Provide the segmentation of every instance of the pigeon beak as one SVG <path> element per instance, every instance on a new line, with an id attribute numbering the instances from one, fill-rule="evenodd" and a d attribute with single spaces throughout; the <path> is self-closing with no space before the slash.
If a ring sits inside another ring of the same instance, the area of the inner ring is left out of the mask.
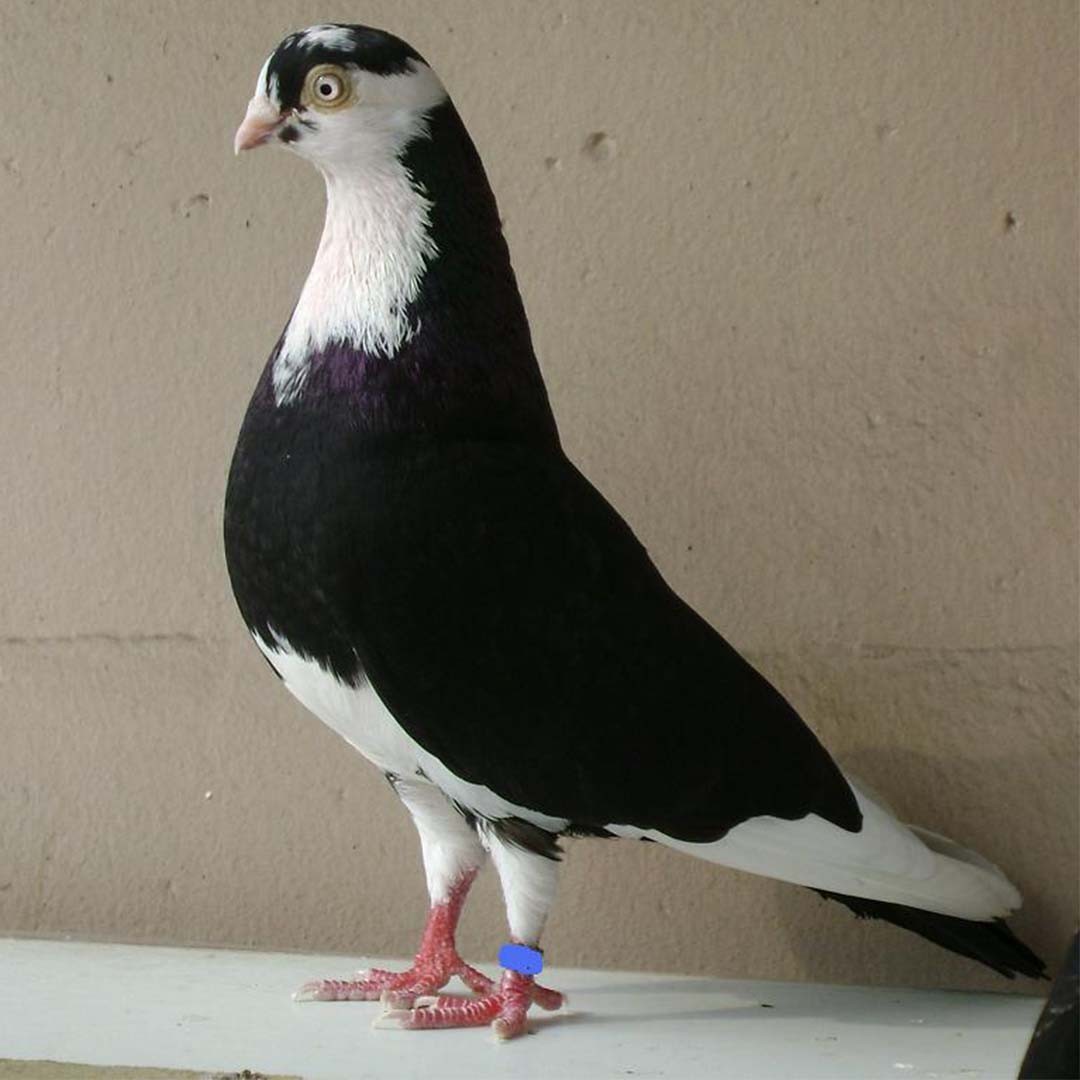
<path id="1" fill-rule="evenodd" d="M 258 94 L 249 101 L 245 116 L 235 135 L 234 150 L 236 154 L 260 145 L 269 140 L 285 119 L 264 95 Z"/>

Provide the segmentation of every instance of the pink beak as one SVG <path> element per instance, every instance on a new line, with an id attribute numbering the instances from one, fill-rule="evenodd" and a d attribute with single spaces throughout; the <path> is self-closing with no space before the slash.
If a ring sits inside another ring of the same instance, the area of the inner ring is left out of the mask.
<path id="1" fill-rule="evenodd" d="M 258 94 L 249 101 L 245 117 L 236 132 L 234 143 L 234 150 L 236 154 L 263 144 L 270 139 L 285 119 L 264 95 Z"/>

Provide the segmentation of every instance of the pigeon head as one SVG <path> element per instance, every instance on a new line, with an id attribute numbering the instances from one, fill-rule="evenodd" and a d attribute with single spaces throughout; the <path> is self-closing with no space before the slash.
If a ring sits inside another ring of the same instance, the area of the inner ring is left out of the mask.
<path id="1" fill-rule="evenodd" d="M 317 412 L 348 429 L 378 438 L 417 433 L 536 439 L 549 444 L 558 439 L 505 241 L 497 205 L 477 150 L 442 84 L 417 51 L 396 36 L 368 27 L 324 24 L 287 36 L 264 63 L 235 142 L 236 152 L 276 141 L 313 163 L 325 179 L 327 197 L 325 225 L 308 278 L 267 365 L 254 405 L 278 414 Z"/>
<path id="2" fill-rule="evenodd" d="M 433 71 L 410 45 L 387 32 L 362 26 L 323 24 L 289 35 L 279 44 L 260 70 L 253 96 L 234 140 L 236 153 L 276 140 L 325 171 L 399 156 L 404 148 L 425 130 L 429 112 L 447 99 L 446 91 Z"/>

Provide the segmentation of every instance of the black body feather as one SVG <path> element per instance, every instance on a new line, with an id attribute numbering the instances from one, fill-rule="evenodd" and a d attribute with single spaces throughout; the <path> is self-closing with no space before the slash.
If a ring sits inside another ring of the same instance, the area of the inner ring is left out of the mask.
<path id="1" fill-rule="evenodd" d="M 507 442 L 420 440 L 357 448 L 351 439 L 329 440 L 327 427 L 298 420 L 291 438 L 283 433 L 284 409 L 272 418 L 259 409 L 248 421 L 233 474 L 226 521 L 230 568 L 245 621 L 269 643 L 275 632 L 350 683 L 368 678 L 405 731 L 462 779 L 486 785 L 511 802 L 593 829 L 615 823 L 654 829 L 691 842 L 717 839 L 741 820 L 763 814 L 795 819 L 814 812 L 847 829 L 857 830 L 861 819 L 850 789 L 826 752 L 778 692 L 668 588 L 622 519 L 558 451 Z M 293 449 L 265 457 L 246 449 L 284 444 Z M 305 447 L 315 437 L 318 454 Z"/>

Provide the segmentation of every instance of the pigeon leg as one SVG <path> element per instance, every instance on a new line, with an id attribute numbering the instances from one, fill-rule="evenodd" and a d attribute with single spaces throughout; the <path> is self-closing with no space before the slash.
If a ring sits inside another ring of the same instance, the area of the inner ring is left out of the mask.
<path id="1" fill-rule="evenodd" d="M 534 1003 L 546 1010 L 556 1010 L 565 1003 L 562 993 L 538 985 L 532 976 L 513 970 L 505 970 L 499 986 L 472 999 L 449 996 L 416 996 L 413 1008 L 403 1008 L 390 996 L 383 999 L 388 1008 L 375 1022 L 376 1027 L 392 1027 L 410 1030 L 490 1025 L 498 1039 L 509 1039 L 527 1032 L 526 1016 L 529 1006 Z M 555 893 L 557 863 L 551 859 L 504 842 L 495 830 L 485 830 L 484 837 L 500 877 L 513 942 L 536 949 Z"/>
<path id="2" fill-rule="evenodd" d="M 536 984 L 532 976 L 513 971 L 505 971 L 499 988 L 476 998 L 467 998 L 448 995 L 416 997 L 414 1009 L 388 1008 L 375 1022 L 374 1027 L 399 1028 L 413 1030 L 491 1025 L 496 1036 L 501 1039 L 512 1038 L 527 1032 L 526 1014 L 530 1004 L 534 1003 L 547 1010 L 556 1010 L 564 1003 L 564 995 Z"/>
<path id="3" fill-rule="evenodd" d="M 293 995 L 296 1001 L 361 1001 L 385 999 L 395 1007 L 411 1006 L 417 996 L 434 994 L 456 975 L 475 993 L 487 994 L 495 990 L 494 981 L 463 961 L 456 949 L 455 933 L 466 896 L 487 855 L 472 828 L 438 788 L 425 781 L 396 779 L 391 782 L 412 815 L 420 837 L 431 905 L 419 949 L 410 968 L 402 972 L 374 969 L 360 971 L 351 979 L 324 979 L 307 982 Z"/>

